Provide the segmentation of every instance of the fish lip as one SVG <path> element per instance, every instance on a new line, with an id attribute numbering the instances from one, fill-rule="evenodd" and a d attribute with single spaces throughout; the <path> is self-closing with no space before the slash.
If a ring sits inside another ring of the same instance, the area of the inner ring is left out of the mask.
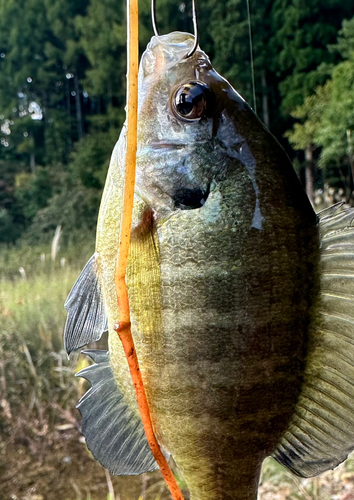
<path id="1" fill-rule="evenodd" d="M 178 142 L 155 142 L 157 143 L 152 143 L 145 146 L 146 147 L 152 149 L 179 149 L 187 147 L 187 144 Z"/>
<path id="2" fill-rule="evenodd" d="M 170 141 L 172 142 L 163 141 L 146 144 L 140 148 L 138 149 L 147 149 L 145 148 L 152 149 L 179 149 L 191 147 L 191 145 L 195 146 L 196 145 L 204 144 L 210 141 L 206 140 L 194 140 L 192 144 L 190 143 L 180 142 L 174 141 L 176 142 Z"/>

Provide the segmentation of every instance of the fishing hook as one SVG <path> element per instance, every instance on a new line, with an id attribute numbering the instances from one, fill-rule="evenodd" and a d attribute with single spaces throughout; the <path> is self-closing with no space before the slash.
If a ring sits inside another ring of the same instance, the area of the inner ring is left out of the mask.
<path id="1" fill-rule="evenodd" d="M 185 57 L 186 59 L 190 57 L 194 54 L 198 47 L 199 43 L 199 34 L 197 25 L 196 2 L 196 0 L 192 0 L 192 17 L 193 21 L 194 37 L 195 39 L 194 44 L 190 51 L 187 53 Z M 159 37 L 159 34 L 156 25 L 156 2 L 155 0 L 151 0 L 151 11 L 152 25 L 155 36 Z"/>

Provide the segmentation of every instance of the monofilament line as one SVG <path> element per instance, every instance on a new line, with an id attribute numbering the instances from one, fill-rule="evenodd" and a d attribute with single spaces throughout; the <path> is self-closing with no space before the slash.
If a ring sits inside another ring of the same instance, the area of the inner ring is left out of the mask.
<path id="1" fill-rule="evenodd" d="M 253 49 L 252 32 L 251 21 L 250 4 L 250 0 L 247 0 L 248 23 L 249 30 L 249 34 L 250 56 L 251 67 L 252 81 L 253 101 L 253 105 L 255 113 L 257 114 L 256 96 L 255 83 L 254 61 L 253 54 Z"/>

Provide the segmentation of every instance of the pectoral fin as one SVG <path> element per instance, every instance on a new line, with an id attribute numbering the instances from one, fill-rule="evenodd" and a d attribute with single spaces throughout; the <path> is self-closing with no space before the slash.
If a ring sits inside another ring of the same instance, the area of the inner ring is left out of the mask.
<path id="1" fill-rule="evenodd" d="M 318 302 L 314 308 L 310 329 L 310 350 L 302 390 L 293 417 L 274 454 L 275 459 L 300 476 L 307 477 L 313 476 L 335 467 L 344 460 L 354 448 L 354 209 L 342 210 L 336 206 L 321 212 L 319 226 L 321 239 L 320 260 L 320 294 Z"/>
<path id="2" fill-rule="evenodd" d="M 82 431 L 89 449 L 97 460 L 114 475 L 135 475 L 154 470 L 158 468 L 147 441 L 141 419 L 126 403 L 122 394 L 118 387 L 109 363 L 109 356 L 107 351 L 90 350 L 82 352 L 91 357 L 96 364 L 90 366 L 75 374 L 89 381 L 92 386 L 79 402 L 77 407 L 82 415 Z"/>
<path id="3" fill-rule="evenodd" d="M 65 303 L 65 307 L 68 311 L 68 315 L 64 332 L 64 345 L 68 355 L 74 350 L 78 349 L 91 342 L 99 340 L 106 329 L 107 331 L 107 319 L 105 311 L 104 299 L 101 290 L 101 286 L 96 266 L 96 255 L 95 253 L 87 263 L 73 287 Z"/>

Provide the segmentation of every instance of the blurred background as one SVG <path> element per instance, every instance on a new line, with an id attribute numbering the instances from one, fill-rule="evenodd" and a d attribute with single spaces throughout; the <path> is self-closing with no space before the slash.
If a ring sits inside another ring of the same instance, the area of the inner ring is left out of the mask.
<path id="1" fill-rule="evenodd" d="M 74 406 L 87 387 L 72 375 L 88 361 L 78 358 L 69 362 L 63 350 L 62 337 L 65 315 L 63 304 L 74 281 L 94 249 L 96 219 L 110 155 L 125 116 L 126 62 L 126 21 L 125 2 L 114 0 L 0 0 L 0 500 L 137 500 L 141 498 L 152 500 L 168 498 L 159 473 L 135 478 L 112 478 L 89 454 L 80 433 L 80 417 Z M 208 53 L 216 69 L 231 82 L 285 147 L 316 210 L 341 200 L 353 206 L 354 135 L 354 0 L 250 0 L 256 98 L 253 102 L 248 9 L 247 0 L 198 0 L 200 46 Z M 259 500 L 295 499 L 354 500 L 354 461 L 350 459 L 336 471 L 311 480 L 300 481 L 270 459 L 265 462 Z M 191 31 L 190 1 L 157 0 L 157 20 L 160 33 L 178 30 Z M 149 0 L 140 0 L 140 39 L 142 51 L 152 35 Z M 104 347 L 107 339 L 102 339 L 99 347 Z"/>

